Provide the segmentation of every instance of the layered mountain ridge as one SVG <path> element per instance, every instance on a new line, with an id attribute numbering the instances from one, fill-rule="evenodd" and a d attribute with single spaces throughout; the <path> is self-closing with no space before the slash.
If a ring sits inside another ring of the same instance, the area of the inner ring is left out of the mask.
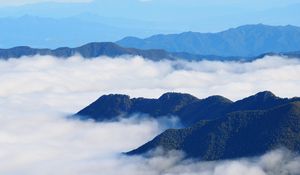
<path id="1" fill-rule="evenodd" d="M 77 54 L 81 55 L 85 58 L 93 58 L 101 56 L 116 57 L 125 55 L 136 56 L 141 56 L 145 58 L 157 61 L 165 59 L 172 60 L 178 59 L 189 60 L 205 60 L 236 61 L 250 61 L 261 58 L 267 55 L 276 55 L 295 58 L 300 58 L 300 28 L 293 26 L 277 26 L 255 25 L 246 25 L 234 29 L 230 29 L 223 32 L 215 33 L 208 33 L 186 32 L 181 34 L 161 35 L 157 35 L 144 39 L 128 37 L 115 43 L 109 42 L 92 42 L 75 48 L 63 47 L 55 49 L 42 48 L 42 49 L 25 46 L 16 47 L 8 49 L 0 49 L 0 59 L 19 58 L 23 56 L 48 55 L 65 58 L 73 56 Z"/>
<path id="2" fill-rule="evenodd" d="M 163 50 L 155 49 L 157 50 L 143 50 L 131 48 L 125 48 L 121 47 L 114 43 L 108 42 L 101 43 L 89 43 L 85 45 L 75 48 L 62 47 L 53 50 L 49 49 L 38 49 L 32 48 L 25 46 L 17 47 L 9 49 L 0 49 L 0 58 L 4 59 L 13 58 L 19 58 L 23 56 L 46 55 L 64 58 L 67 58 L 78 54 L 85 58 L 93 58 L 101 56 L 116 57 L 125 55 L 140 56 L 150 59 L 154 60 L 169 59 L 173 59 L 169 53 Z"/>
<path id="3" fill-rule="evenodd" d="M 141 56 L 147 59 L 158 61 L 166 59 L 169 60 L 183 59 L 184 60 L 202 60 L 206 59 L 211 60 L 228 60 L 232 61 L 236 60 L 243 61 L 257 59 L 253 58 L 229 57 L 225 57 L 212 55 L 197 55 L 188 53 L 180 52 L 168 52 L 164 50 L 160 49 L 151 49 L 145 50 L 132 48 L 128 48 L 122 47 L 114 43 L 110 42 L 92 42 L 94 43 L 89 43 L 76 48 L 62 47 L 55 49 L 42 48 L 42 49 L 37 48 L 33 48 L 26 46 L 21 46 L 8 49 L 0 49 L 0 59 L 18 58 L 26 56 L 33 56 L 37 55 L 48 56 L 53 56 L 62 58 L 66 58 L 77 55 L 81 55 L 84 58 L 94 58 L 102 56 L 106 56 L 114 58 L 114 57 L 127 56 Z M 262 58 L 260 56 L 256 58 Z"/>
<path id="4" fill-rule="evenodd" d="M 180 34 L 156 35 L 143 39 L 132 37 L 127 37 L 116 42 L 123 47 L 132 47 L 142 49 L 163 49 L 172 52 L 184 52 L 203 55 L 217 55 L 225 57 L 227 56 L 250 57 L 255 57 L 255 56 L 267 53 L 271 53 L 292 52 L 300 50 L 300 28 L 298 27 L 289 25 L 285 26 L 271 26 L 260 24 L 255 25 L 246 25 L 216 33 L 185 32 Z"/>
<path id="5" fill-rule="evenodd" d="M 236 111 L 257 110 L 262 110 L 296 101 L 300 101 L 300 98 L 279 98 L 269 91 L 265 91 L 235 102 L 221 96 L 213 96 L 203 99 L 199 99 L 189 94 L 169 92 L 164 94 L 157 99 L 137 98 L 131 98 L 127 95 L 116 94 L 104 95 L 76 114 L 77 115 L 87 119 L 92 119 L 99 122 L 104 121 L 111 121 L 118 120 L 118 117 L 129 117 L 129 116 L 137 113 L 146 114 L 152 117 L 157 118 L 167 116 L 177 116 L 184 126 L 189 126 L 201 120 L 209 120 L 224 117 L 225 114 Z"/>

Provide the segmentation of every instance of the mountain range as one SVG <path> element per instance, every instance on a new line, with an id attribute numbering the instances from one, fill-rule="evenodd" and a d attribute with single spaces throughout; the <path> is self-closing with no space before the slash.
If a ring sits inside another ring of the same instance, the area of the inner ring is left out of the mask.
<path id="1" fill-rule="evenodd" d="M 127 37 L 114 43 L 110 42 L 93 42 L 77 47 L 72 48 L 68 47 L 61 47 L 56 49 L 46 48 L 39 49 L 26 46 L 15 47 L 8 49 L 0 49 L 0 58 L 5 59 L 13 57 L 16 58 L 24 56 L 41 55 L 51 55 L 61 57 L 67 57 L 75 55 L 77 53 L 86 58 L 90 58 L 100 56 L 108 56 L 112 57 L 124 55 L 139 55 L 153 60 L 170 59 L 200 60 L 204 59 L 213 60 L 228 60 L 249 61 L 261 58 L 266 55 L 281 55 L 289 57 L 300 57 L 300 28 L 295 26 L 269 26 L 260 24 L 258 25 L 247 25 L 217 33 L 206 33 L 188 32 L 177 34 L 164 35 L 162 34 L 153 36 L 145 39 L 141 39 L 134 37 Z M 23 16 L 21 21 L 25 21 L 21 24 L 26 25 L 28 20 L 35 25 L 39 24 L 39 18 L 36 19 L 29 16 Z M 10 29 L 16 38 L 23 38 L 17 35 L 30 36 L 29 34 L 22 34 L 25 30 L 20 33 Z M 47 19 L 49 23 L 55 26 L 61 24 L 53 20 Z M 7 43 L 5 38 L 11 35 L 9 34 L 0 38 L 0 43 Z M 1 26 L 7 27 L 5 20 L 0 19 Z M 13 36 L 7 39 L 14 40 Z M 92 37 L 94 40 L 98 40 L 97 37 Z M 39 44 L 40 48 L 44 44 Z M 12 29 L 17 27 L 11 26 Z M 45 37 L 49 34 L 44 34 Z M 72 34 L 74 36 L 78 34 Z M 40 42 L 44 42 L 42 39 Z M 96 22 L 92 20 L 91 22 Z"/>
<path id="2" fill-rule="evenodd" d="M 254 57 L 226 57 L 211 55 L 198 55 L 182 52 L 168 52 L 164 50 L 160 49 L 154 49 L 144 50 L 132 48 L 125 48 L 111 42 L 104 42 L 100 43 L 94 42 L 96 43 L 89 43 L 79 47 L 73 48 L 66 47 L 62 47 L 55 49 L 42 49 L 32 48 L 27 46 L 23 46 L 6 49 L 0 49 L 0 59 L 19 58 L 25 56 L 43 55 L 47 55 L 65 58 L 79 54 L 85 58 L 93 58 L 101 56 L 115 57 L 127 55 L 134 56 L 141 56 L 148 59 L 152 60 L 157 61 L 165 59 L 172 60 L 178 59 L 189 60 L 205 60 L 238 61 L 251 61 L 260 58 L 262 58 L 267 55 L 279 55 L 287 57 L 300 58 L 300 52 L 274 53 L 267 53 Z"/>
<path id="3" fill-rule="evenodd" d="M 89 43 L 85 45 L 75 48 L 63 47 L 52 50 L 50 49 L 37 49 L 26 46 L 17 47 L 9 49 L 0 49 L 0 58 L 4 59 L 13 58 L 19 58 L 23 56 L 45 55 L 49 55 L 58 57 L 67 58 L 78 54 L 86 58 L 92 58 L 102 56 L 114 57 L 121 56 L 125 55 L 142 56 L 146 58 L 154 60 L 167 59 L 174 59 L 175 57 L 163 50 L 143 50 L 131 48 L 125 48 L 121 47 L 114 43 L 108 42 L 104 42 L 102 43 Z"/>
<path id="4" fill-rule="evenodd" d="M 261 54 L 275 52 L 273 53 L 300 51 L 300 28 L 298 27 L 289 25 L 285 26 L 271 26 L 260 24 L 257 25 L 247 25 L 231 29 L 217 33 L 186 32 L 178 34 L 171 34 L 165 35 L 161 34 L 142 39 L 135 37 L 127 37 L 116 42 L 118 45 L 125 47 L 130 47 L 142 49 L 163 49 L 170 52 L 184 52 L 199 55 L 216 55 L 226 57 L 230 56 L 245 57 L 254 57 Z"/>
<path id="5" fill-rule="evenodd" d="M 205 99 L 199 99 L 189 94 L 175 93 L 167 93 L 157 99 L 135 98 L 131 99 L 128 95 L 104 95 L 94 102 L 79 112 L 75 116 L 80 116 L 81 119 L 92 119 L 98 122 L 105 121 L 112 121 L 117 120 L 121 117 L 127 117 L 131 114 L 140 113 L 147 114 L 151 117 L 158 118 L 164 116 L 177 116 L 182 123 L 184 128 L 180 129 L 169 129 L 140 147 L 127 153 L 129 155 L 144 155 L 157 148 L 161 148 L 166 151 L 176 150 L 185 151 L 187 158 L 194 158 L 206 160 L 214 160 L 235 158 L 253 156 L 259 155 L 275 148 L 284 147 L 296 152 L 300 152 L 300 98 L 281 98 L 268 91 L 264 91 L 238 101 L 233 102 L 226 98 L 221 96 L 212 96 Z"/>

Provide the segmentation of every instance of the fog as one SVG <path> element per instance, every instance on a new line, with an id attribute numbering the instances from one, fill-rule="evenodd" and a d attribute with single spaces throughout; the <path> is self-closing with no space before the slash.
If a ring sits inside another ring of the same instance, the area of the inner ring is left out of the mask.
<path id="1" fill-rule="evenodd" d="M 208 61 L 191 62 L 177 61 L 165 61 L 155 62 L 138 57 L 115 58 L 113 59 L 104 57 L 86 60 L 78 56 L 65 59 L 56 58 L 49 56 L 36 56 L 0 61 L 0 174 L 23 174 L 27 175 L 50 174 L 78 175 L 83 174 L 91 175 L 98 174 L 147 174 L 151 175 L 168 174 L 176 174 L 233 175 L 237 174 L 250 175 L 274 175 L 297 174 L 300 170 L 300 160 L 298 156 L 285 150 L 276 150 L 260 157 L 237 160 L 209 162 L 201 162 L 189 160 L 182 160 L 184 153 L 176 152 L 171 152 L 167 155 L 158 155 L 150 159 L 145 159 L 141 157 L 127 157 L 119 153 L 133 149 L 148 141 L 168 127 L 165 123 L 147 118 L 147 116 L 139 117 L 133 116 L 129 119 L 106 123 L 98 123 L 68 119 L 66 116 L 73 114 L 104 94 L 115 93 L 129 94 L 133 97 L 157 97 L 166 92 L 183 92 L 190 93 L 200 98 L 218 94 L 236 100 L 263 90 L 269 90 L 282 97 L 292 97 L 300 94 L 300 61 L 296 59 L 289 59 L 278 57 L 269 57 L 248 63 Z"/>

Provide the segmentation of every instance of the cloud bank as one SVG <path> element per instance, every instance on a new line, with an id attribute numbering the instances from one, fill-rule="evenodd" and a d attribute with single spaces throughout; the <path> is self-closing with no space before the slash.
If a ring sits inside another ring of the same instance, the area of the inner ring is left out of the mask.
<path id="1" fill-rule="evenodd" d="M 171 61 L 152 62 L 139 57 L 110 59 L 105 57 L 87 60 L 77 56 L 66 59 L 61 59 L 48 56 L 34 56 L 0 62 L 0 174 L 20 174 L 31 175 L 46 174 L 87 175 L 102 174 L 111 175 L 118 174 L 147 174 L 151 175 L 168 174 L 176 174 L 233 175 L 237 174 L 252 175 L 273 175 L 298 174 L 300 165 L 298 156 L 283 150 L 277 150 L 260 157 L 248 159 L 210 162 L 198 162 L 190 160 L 182 161 L 182 153 L 172 152 L 166 156 L 157 156 L 151 159 L 144 159 L 140 157 L 124 157 L 119 153 L 133 149 L 151 139 L 156 135 L 164 130 L 166 126 L 157 121 L 151 120 L 146 118 L 139 121 L 134 118 L 108 123 L 83 122 L 75 120 L 65 119 L 67 115 L 72 114 L 84 107 L 103 94 L 112 93 L 126 93 L 132 96 L 157 97 L 168 91 L 188 92 L 202 99 L 210 95 L 220 94 L 235 100 L 262 90 L 270 90 L 283 97 L 290 97 L 299 95 L 300 76 L 300 61 L 295 59 L 287 59 L 279 57 L 269 57 L 249 63 L 206 61 L 195 62 Z"/>
<path id="2" fill-rule="evenodd" d="M 150 159 L 144 159 L 140 158 L 132 159 L 135 164 L 134 174 L 142 174 L 157 175 L 161 174 L 176 175 L 233 175 L 295 175 L 300 172 L 300 157 L 293 154 L 286 150 L 282 149 L 283 150 L 275 150 L 265 154 L 260 157 L 244 159 L 221 161 L 200 162 L 189 160 L 182 161 L 182 153 L 178 152 L 171 152 L 166 156 L 158 156 L 154 158 Z M 128 171 L 123 174 L 130 174 L 130 171 Z"/>
<path id="3" fill-rule="evenodd" d="M 177 61 L 169 61 L 153 62 L 140 57 L 111 59 L 106 57 L 95 59 L 85 60 L 80 57 L 72 57 L 68 59 L 59 59 L 48 56 L 36 56 L 34 57 L 25 57 L 22 59 L 11 59 L 7 61 L 0 61 L 0 69 L 1 73 L 0 78 L 1 83 L 0 90 L 0 97 L 20 98 L 16 101 L 22 101 L 23 104 L 30 104 L 34 103 L 39 104 L 42 99 L 45 103 L 57 110 L 62 110 L 66 112 L 73 112 L 80 109 L 104 94 L 113 93 L 122 93 L 131 95 L 133 97 L 158 97 L 162 94 L 168 91 L 184 92 L 192 94 L 200 98 L 204 98 L 211 95 L 222 95 L 233 100 L 236 100 L 264 90 L 269 90 L 282 97 L 293 97 L 300 94 L 300 61 L 296 59 L 287 59 L 279 57 L 268 57 L 249 63 L 226 62 L 210 61 L 191 62 Z"/>

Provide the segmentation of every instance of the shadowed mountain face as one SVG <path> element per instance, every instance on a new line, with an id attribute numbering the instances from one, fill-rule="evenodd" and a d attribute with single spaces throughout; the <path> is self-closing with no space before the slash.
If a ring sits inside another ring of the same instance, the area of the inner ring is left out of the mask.
<path id="1" fill-rule="evenodd" d="M 273 108 L 265 110 L 239 111 L 226 114 L 225 117 L 214 120 L 206 121 L 201 121 L 191 127 L 183 129 L 171 129 L 166 131 L 141 147 L 128 153 L 129 155 L 144 154 L 151 150 L 159 147 L 166 151 L 175 150 L 179 150 L 184 151 L 189 158 L 195 158 L 205 160 L 215 160 L 236 158 L 254 156 L 260 155 L 268 151 L 282 147 L 288 148 L 289 150 L 300 153 L 300 101 L 299 101 L 277 106 Z"/>
<path id="2" fill-rule="evenodd" d="M 104 121 L 109 121 L 118 120 L 118 117 L 128 117 L 132 114 L 139 113 L 146 114 L 152 117 L 157 118 L 165 116 L 177 116 L 184 126 L 190 126 L 201 120 L 210 120 L 224 117 L 228 113 L 236 111 L 255 110 L 262 110 L 271 108 L 275 106 L 286 104 L 295 101 L 300 101 L 299 97 L 290 99 L 277 97 L 273 94 L 271 92 L 265 91 L 241 100 L 233 102 L 222 96 L 212 96 L 205 99 L 199 99 L 189 94 L 175 93 L 169 93 L 163 94 L 160 98 L 156 99 L 136 98 L 130 99 L 130 97 L 126 95 L 104 95 L 94 102 L 76 114 L 82 118 L 88 119 L 92 119 L 99 122 Z"/>
<path id="3" fill-rule="evenodd" d="M 125 38 L 117 42 L 120 45 L 126 47 L 132 47 L 142 49 L 163 49 L 172 52 L 184 52 L 201 55 L 217 55 L 225 57 L 229 56 L 250 57 L 254 57 L 261 54 L 273 52 L 276 53 L 297 51 L 300 50 L 300 28 L 293 26 L 269 26 L 260 24 L 258 25 L 247 25 L 217 33 L 207 33 L 187 32 L 179 34 L 163 35 L 155 35 L 145 39 L 130 37 Z"/>

